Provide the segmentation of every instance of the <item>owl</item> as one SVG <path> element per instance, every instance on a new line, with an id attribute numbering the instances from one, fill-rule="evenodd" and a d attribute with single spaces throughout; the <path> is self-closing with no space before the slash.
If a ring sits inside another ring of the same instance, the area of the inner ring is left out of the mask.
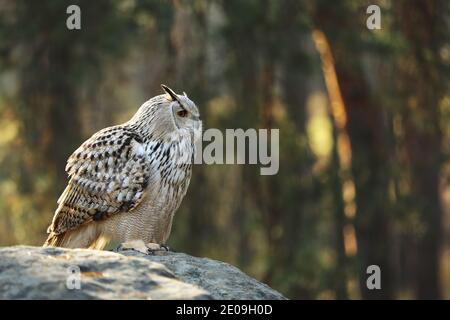
<path id="1" fill-rule="evenodd" d="M 190 182 L 196 142 L 201 137 L 202 127 L 198 108 L 185 94 L 179 95 L 165 85 L 160 85 L 166 93 L 154 97 L 144 103 L 130 120 L 120 125 L 110 127 L 100 130 L 82 144 L 69 158 L 65 169 L 69 177 L 67 186 L 57 201 L 58 205 L 51 223 L 47 230 L 49 234 L 44 246 L 57 246 L 71 248 L 83 248 L 102 249 L 109 243 L 120 243 L 122 249 L 132 249 L 145 253 L 166 249 L 166 242 L 170 234 L 174 215 L 186 193 Z"/>

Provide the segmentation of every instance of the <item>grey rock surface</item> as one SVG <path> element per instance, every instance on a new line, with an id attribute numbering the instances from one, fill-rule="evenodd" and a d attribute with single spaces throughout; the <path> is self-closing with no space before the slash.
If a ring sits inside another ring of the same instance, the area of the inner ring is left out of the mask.
<path id="1" fill-rule="evenodd" d="M 0 247 L 0 299 L 195 299 L 285 299 L 282 295 L 269 287 L 248 276 L 229 264 L 205 258 L 199 258 L 180 253 L 166 253 L 159 255 L 146 255 L 131 251 L 114 252 L 80 249 L 47 248 L 24 246 Z M 79 278 L 80 289 L 73 288 L 76 283 Z"/>
<path id="2" fill-rule="evenodd" d="M 237 268 L 227 263 L 207 258 L 194 257 L 186 254 L 169 252 L 162 255 L 145 255 L 132 251 L 121 252 L 128 256 L 138 256 L 153 262 L 157 262 L 163 264 L 179 278 L 185 282 L 195 285 L 206 290 L 212 295 L 213 299 L 228 299 L 273 300 L 286 299 L 283 295 L 244 273 Z"/>

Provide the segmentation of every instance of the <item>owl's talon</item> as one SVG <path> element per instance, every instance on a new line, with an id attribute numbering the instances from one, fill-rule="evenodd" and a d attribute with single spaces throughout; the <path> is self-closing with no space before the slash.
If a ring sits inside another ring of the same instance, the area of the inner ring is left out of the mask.
<path id="1" fill-rule="evenodd" d="M 164 244 L 150 243 L 145 244 L 142 240 L 135 240 L 127 242 L 126 242 L 119 245 L 115 251 L 117 252 L 124 251 L 128 251 L 130 250 L 138 252 L 147 255 L 156 255 L 158 251 L 159 252 L 166 252 L 170 251 L 170 248 Z"/>
<path id="2" fill-rule="evenodd" d="M 127 242 L 126 242 L 119 245 L 117 249 L 117 252 L 124 251 L 135 251 L 143 254 L 147 254 L 147 250 L 148 248 L 142 240 L 135 240 Z"/>
<path id="3" fill-rule="evenodd" d="M 162 245 L 155 243 L 148 243 L 146 244 L 147 250 L 147 254 L 150 255 L 156 255 L 158 251 L 159 252 L 166 252 L 168 251 L 168 247 L 164 245 Z"/>
<path id="4" fill-rule="evenodd" d="M 119 245 L 114 249 L 111 251 L 116 252 L 125 251 L 129 249 L 127 248 L 123 248 L 121 244 Z"/>
<path id="5" fill-rule="evenodd" d="M 168 252 L 172 251 L 169 246 L 165 245 L 166 244 L 161 244 L 160 247 L 166 251 Z"/>

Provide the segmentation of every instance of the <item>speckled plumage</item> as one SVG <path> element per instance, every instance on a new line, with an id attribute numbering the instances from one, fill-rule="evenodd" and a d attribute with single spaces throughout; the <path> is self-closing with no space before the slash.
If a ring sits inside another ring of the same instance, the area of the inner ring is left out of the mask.
<path id="1" fill-rule="evenodd" d="M 123 124 L 103 129 L 84 142 L 68 159 L 66 170 L 69 176 L 68 184 L 58 201 L 58 205 L 52 222 L 48 229 L 49 237 L 44 245 L 50 246 L 102 248 L 109 241 L 122 242 L 141 240 L 145 242 L 164 244 L 169 236 L 173 217 L 187 191 L 190 179 L 196 139 L 201 136 L 201 124 L 197 107 L 187 96 L 177 95 L 169 88 L 163 87 L 167 94 L 154 97 L 142 105 L 132 119 Z"/>

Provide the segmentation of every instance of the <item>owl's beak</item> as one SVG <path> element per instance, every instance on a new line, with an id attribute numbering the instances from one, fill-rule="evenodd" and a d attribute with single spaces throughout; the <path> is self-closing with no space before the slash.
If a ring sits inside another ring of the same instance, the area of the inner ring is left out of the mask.
<path id="1" fill-rule="evenodd" d="M 178 98 L 176 93 L 171 89 L 167 86 L 163 84 L 161 84 L 161 88 L 171 97 L 172 101 L 176 101 L 180 102 Z"/>

